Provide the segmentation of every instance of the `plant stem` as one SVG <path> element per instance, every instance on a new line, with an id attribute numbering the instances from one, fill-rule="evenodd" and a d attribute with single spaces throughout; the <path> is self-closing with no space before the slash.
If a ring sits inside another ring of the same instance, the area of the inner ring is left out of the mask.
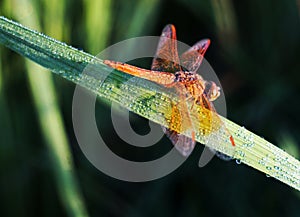
<path id="1" fill-rule="evenodd" d="M 167 117 L 169 114 L 170 103 L 169 98 L 176 100 L 177 96 L 158 85 L 143 79 L 137 78 L 133 81 L 122 84 L 123 88 L 121 90 L 119 83 L 131 76 L 115 70 L 111 72 L 111 69 L 102 63 L 102 61 L 82 51 L 78 50 L 44 35 L 31 30 L 1 16 L 0 21 L 0 42 L 11 49 L 29 58 L 43 66 L 71 81 L 86 88 L 102 97 L 118 103 L 132 111 L 152 121 L 168 127 Z M 212 137 L 213 142 L 206 144 L 207 141 L 201 135 L 201 131 L 209 126 L 204 125 L 196 131 L 196 140 L 232 157 L 237 159 L 238 162 L 244 163 L 265 173 L 300 191 L 300 186 L 299 182 L 300 178 L 300 162 L 282 150 L 242 127 L 232 122 L 225 118 L 221 117 L 227 128 L 233 136 L 235 141 L 235 147 L 233 147 L 225 134 L 217 134 Z M 137 95 L 152 96 L 143 103 L 136 101 L 136 96 Z M 88 64 L 92 66 L 89 74 L 85 74 L 81 73 Z M 202 107 L 195 105 L 199 112 L 199 115 L 206 112 Z M 194 124 L 199 119 L 192 117 Z M 106 78 L 109 73 L 109 79 Z M 218 143 L 221 139 L 222 143 Z"/>
<path id="2" fill-rule="evenodd" d="M 56 98 L 56 95 L 51 73 L 46 69 L 27 59 L 25 61 L 29 82 L 35 105 L 37 110 L 39 122 L 41 126 L 42 132 L 49 150 L 56 183 L 61 201 L 66 210 L 67 214 L 71 217 L 86 217 L 88 216 L 81 193 L 80 192 L 76 176 L 71 152 L 63 122 Z M 34 9 L 30 16 L 22 17 L 22 11 L 29 11 L 31 6 L 32 7 L 36 6 L 31 2 L 26 0 L 17 4 L 14 11 L 14 15 L 20 20 L 36 29 L 40 29 L 39 19 Z M 56 37 L 62 37 L 62 31 L 61 31 L 56 34 Z M 55 1 L 51 4 L 62 3 L 59 1 Z M 57 15 L 53 15 L 49 17 L 59 18 Z M 51 27 L 48 31 L 52 33 L 53 29 Z M 49 12 L 48 9 L 45 11 Z"/>

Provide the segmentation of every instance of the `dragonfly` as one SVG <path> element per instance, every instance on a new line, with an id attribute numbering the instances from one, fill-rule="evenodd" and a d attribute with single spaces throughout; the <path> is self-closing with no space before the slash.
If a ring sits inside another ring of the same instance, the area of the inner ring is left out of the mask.
<path id="1" fill-rule="evenodd" d="M 185 52 L 179 57 L 177 49 L 176 31 L 174 25 L 170 24 L 163 29 L 158 45 L 157 49 L 152 62 L 151 70 L 141 68 L 125 63 L 109 60 L 103 60 L 105 64 L 119 71 L 148 80 L 169 88 L 175 88 L 177 94 L 179 99 L 177 102 L 171 102 L 171 115 L 168 121 L 168 127 L 162 126 L 164 132 L 171 141 L 175 147 L 182 155 L 186 157 L 190 155 L 194 148 L 196 143 L 195 137 L 196 137 L 195 129 L 200 129 L 201 136 L 209 138 L 212 134 L 216 135 L 222 129 L 232 146 L 236 146 L 233 137 L 226 128 L 220 118 L 217 114 L 212 102 L 220 96 L 220 88 L 212 81 L 206 81 L 197 72 L 201 64 L 205 54 L 210 44 L 210 39 L 204 39 L 198 42 Z M 198 114 L 199 126 L 195 126 L 191 119 L 194 114 Z M 200 117 L 199 112 L 195 112 L 196 104 L 202 108 L 202 116 Z M 189 109 L 188 102 L 192 99 L 192 105 Z"/>

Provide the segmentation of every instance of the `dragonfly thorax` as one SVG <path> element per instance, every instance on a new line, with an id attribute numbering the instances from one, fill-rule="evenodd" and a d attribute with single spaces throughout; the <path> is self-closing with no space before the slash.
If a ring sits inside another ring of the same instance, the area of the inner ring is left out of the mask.
<path id="1" fill-rule="evenodd" d="M 175 82 L 179 82 L 185 84 L 190 84 L 199 83 L 199 82 L 203 84 L 203 88 L 204 88 L 204 84 L 205 82 L 201 76 L 196 73 L 192 72 L 183 71 L 179 71 L 175 73 Z"/>
<path id="2" fill-rule="evenodd" d="M 196 73 L 192 72 L 184 71 L 179 71 L 175 73 L 175 82 L 177 82 L 183 85 L 185 85 L 184 86 L 188 93 L 196 99 L 200 97 L 201 93 L 202 95 L 205 89 L 205 82 L 201 76 Z"/>
<path id="3" fill-rule="evenodd" d="M 201 96 L 204 92 L 209 101 L 213 101 L 217 99 L 219 97 L 220 93 L 220 88 L 212 81 L 207 82 L 199 75 L 197 73 L 185 71 L 179 71 L 175 73 L 175 82 L 178 82 L 184 85 L 186 89 L 193 97 L 197 99 L 197 98 Z"/>

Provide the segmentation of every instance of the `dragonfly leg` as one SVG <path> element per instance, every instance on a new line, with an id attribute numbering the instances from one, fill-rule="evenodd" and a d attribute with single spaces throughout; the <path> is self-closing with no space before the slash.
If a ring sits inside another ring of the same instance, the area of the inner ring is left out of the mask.
<path id="1" fill-rule="evenodd" d="M 191 110 L 193 110 L 194 106 L 197 102 L 197 101 L 195 98 L 191 106 Z M 193 96 L 189 96 L 186 98 L 186 102 L 187 101 L 193 98 Z"/>

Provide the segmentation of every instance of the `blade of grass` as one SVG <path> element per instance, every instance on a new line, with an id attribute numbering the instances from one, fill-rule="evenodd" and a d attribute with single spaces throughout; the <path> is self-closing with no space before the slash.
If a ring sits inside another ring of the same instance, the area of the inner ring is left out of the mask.
<path id="1" fill-rule="evenodd" d="M 1 56 L 2 52 L 2 48 L 0 48 L 0 95 L 2 95 L 2 87 L 3 83 L 2 72 L 2 54 Z"/>
<path id="2" fill-rule="evenodd" d="M 132 77 L 119 71 L 110 72 L 110 68 L 103 64 L 102 61 L 92 56 L 46 36 L 31 30 L 1 16 L 0 21 L 0 42 L 11 49 L 27 57 L 69 80 L 86 88 L 102 97 L 118 103 L 132 111 L 154 122 L 158 123 L 167 127 L 168 125 L 165 115 L 168 115 L 170 105 L 169 98 L 177 100 L 177 96 L 169 92 L 154 83 L 138 78 L 133 81 L 124 83 L 126 91 L 118 85 L 114 84 L 121 82 L 125 78 Z M 216 135 L 216 140 L 222 139 L 223 143 L 219 145 L 209 144 L 209 146 L 221 152 L 237 159 L 237 160 L 265 173 L 300 191 L 300 162 L 289 154 L 260 137 L 225 118 L 221 117 L 226 126 L 235 139 L 236 145 L 234 151 L 226 135 Z M 134 95 L 137 93 L 147 96 L 155 96 L 142 103 L 136 102 Z M 83 75 L 82 71 L 87 64 L 94 66 L 93 72 Z M 200 129 L 196 134 L 196 140 L 201 143 L 206 144 L 199 132 L 204 129 Z M 205 109 L 195 105 L 199 111 L 199 116 L 203 111 L 205 114 Z M 107 73 L 110 73 L 110 78 L 103 83 Z M 194 124 L 198 120 L 192 117 Z M 204 128 L 210 126 L 202 126 Z"/>
<path id="3" fill-rule="evenodd" d="M 216 35 L 220 36 L 219 39 L 224 47 L 228 49 L 232 49 L 232 48 L 236 43 L 237 38 L 236 23 L 232 2 L 231 0 L 214 0 L 210 3 L 212 4 L 213 11 L 215 15 L 214 17 L 215 19 L 217 34 Z"/>
<path id="4" fill-rule="evenodd" d="M 3 50 L 4 49 L 0 48 L 0 110 L 1 118 L 0 127 L 1 131 L 0 136 L 0 144 L 4 144 L 6 145 L 1 145 L 0 150 L 0 156 L 3 156 L 8 154 L 5 150 L 7 151 L 8 147 L 12 147 L 9 145 L 11 145 L 13 140 L 11 123 L 9 109 L 7 105 L 6 100 L 4 89 L 4 83 L 3 72 L 2 55 Z M 1 161 L 2 160 L 6 159 L 0 157 Z M 7 115 L 2 115 L 5 114 Z"/>
<path id="5" fill-rule="evenodd" d="M 143 31 L 151 29 L 155 22 L 154 22 L 157 16 L 154 16 L 154 13 L 156 13 L 159 2 L 158 0 L 141 0 L 139 1 L 138 1 L 129 25 L 126 33 L 127 37 L 133 37 L 141 34 Z M 151 20 L 151 23 L 146 21 Z"/>
<path id="6" fill-rule="evenodd" d="M 52 76 L 47 69 L 41 67 L 30 60 L 26 60 L 26 65 L 30 87 L 33 96 L 44 138 L 51 154 L 52 161 L 56 182 L 61 200 L 69 216 L 80 217 L 88 216 L 79 188 L 76 178 L 71 151 L 69 147 L 67 137 L 65 131 L 64 126 L 57 102 L 54 85 L 53 86 Z M 40 26 L 38 17 L 34 9 L 30 15 L 31 16 L 22 17 L 22 12 L 27 11 L 34 6 L 31 1 L 19 1 L 14 8 L 14 16 L 28 25 L 36 29 L 40 29 Z M 58 30 L 51 25 L 48 30 L 52 33 Z M 56 32 L 56 37 L 62 37 L 62 31 Z M 45 10 L 51 14 L 54 11 L 47 11 L 53 9 L 52 7 Z M 51 17 L 56 16 L 54 13 Z M 58 2 L 51 2 L 53 4 Z"/>
<path id="7" fill-rule="evenodd" d="M 86 36 L 87 48 L 91 54 L 96 54 L 103 50 L 107 43 L 111 22 L 111 0 L 103 0 L 99 1 L 89 0 L 85 0 L 84 3 L 86 30 Z"/>
<path id="8" fill-rule="evenodd" d="M 134 6 L 134 11 L 130 6 L 129 7 L 127 2 L 122 2 L 126 7 L 125 11 L 127 11 L 126 16 L 127 17 L 129 16 L 127 15 L 132 13 L 129 24 L 127 27 L 126 31 L 118 31 L 118 35 L 122 38 L 128 38 L 141 35 L 141 33 L 146 32 L 150 32 L 154 25 L 156 16 L 153 15 L 158 12 L 157 11 L 157 10 L 159 2 L 158 0 L 141 0 L 136 4 Z M 122 55 L 126 55 L 127 52 L 131 52 L 132 49 L 134 49 L 133 45 L 127 47 L 126 51 L 124 50 Z M 152 23 L 148 23 L 146 22 L 150 19 L 151 19 Z M 147 23 L 148 24 L 146 26 L 145 23 Z"/>
<path id="9" fill-rule="evenodd" d="M 54 0 L 50 1 L 44 0 L 40 3 L 43 4 L 44 11 L 43 14 L 44 31 L 48 34 L 55 38 L 60 40 L 63 38 L 63 34 L 65 33 L 64 29 L 65 29 L 64 21 L 66 10 L 65 12 L 66 2 L 65 0 Z"/>
<path id="10" fill-rule="evenodd" d="M 115 8 L 121 8 L 121 10 L 117 10 L 116 21 L 113 27 L 114 33 L 115 34 L 111 36 L 115 38 L 113 39 L 120 40 L 125 39 L 131 37 L 136 37 L 141 35 L 141 33 L 147 34 L 151 32 L 155 24 L 157 19 L 160 16 L 156 16 L 159 12 L 159 6 L 162 2 L 155 0 L 141 0 L 136 2 L 120 1 L 116 2 Z M 124 26 L 124 23 L 128 23 L 128 25 Z M 151 20 L 151 22 L 147 21 Z"/>

